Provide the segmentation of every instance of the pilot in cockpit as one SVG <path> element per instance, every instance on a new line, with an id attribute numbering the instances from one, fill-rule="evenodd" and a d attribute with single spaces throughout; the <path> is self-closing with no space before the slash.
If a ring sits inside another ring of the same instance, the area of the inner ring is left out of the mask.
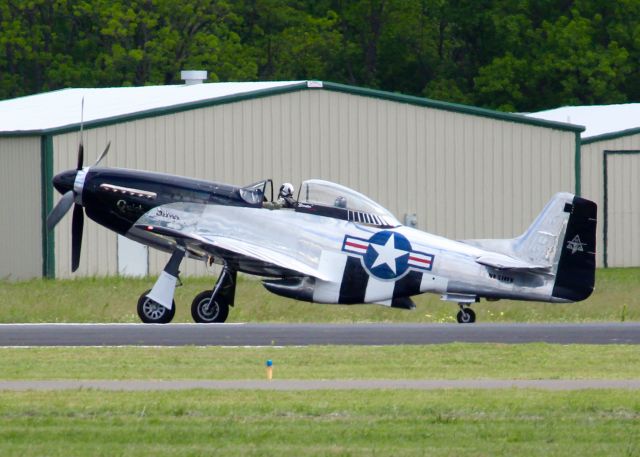
<path id="1" fill-rule="evenodd" d="M 291 183 L 285 182 L 280 187 L 277 199 L 273 202 L 267 202 L 263 204 L 263 207 L 269 209 L 296 208 L 296 202 L 293 196 L 294 188 Z"/>
<path id="2" fill-rule="evenodd" d="M 338 208 L 342 208 L 346 209 L 347 207 L 347 202 L 346 198 L 342 196 L 338 196 L 335 200 L 334 202 L 334 206 Z"/>

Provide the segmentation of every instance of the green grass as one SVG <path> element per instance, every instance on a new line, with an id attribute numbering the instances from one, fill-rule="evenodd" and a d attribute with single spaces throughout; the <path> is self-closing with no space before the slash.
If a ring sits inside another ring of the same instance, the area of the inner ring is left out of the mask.
<path id="1" fill-rule="evenodd" d="M 153 285 L 153 278 L 129 279 L 115 277 L 68 280 L 35 280 L 20 282 L 0 281 L 0 322 L 138 322 L 136 307 L 138 296 Z M 258 281 L 239 277 L 235 307 L 230 311 L 229 322 L 333 322 L 337 323 L 360 322 L 454 322 L 457 305 L 440 301 L 439 296 L 428 294 L 415 297 L 417 309 L 413 311 L 396 310 L 377 305 L 338 306 L 304 303 L 269 294 Z M 551 304 L 509 301 L 484 302 L 474 305 L 479 322 L 570 322 L 640 320 L 640 268 L 597 270 L 596 292 L 587 301 L 573 304 Z M 212 287 L 215 278 L 185 278 L 185 285 L 176 290 L 177 311 L 174 322 L 191 322 L 190 307 L 191 301 L 196 294 Z"/>
<path id="2" fill-rule="evenodd" d="M 455 390 L 433 391 L 366 391 L 264 392 L 196 390 L 170 393 L 85 391 L 0 393 L 0 456 L 195 456 L 199 455 L 298 456 L 315 455 L 338 456 L 513 456 L 587 455 L 592 456 L 640 456 L 640 397 L 624 391 L 543 392 L 532 390 L 481 391 Z"/>
<path id="3" fill-rule="evenodd" d="M 640 379 L 640 351 L 633 345 L 608 345 L 598 346 L 534 344 L 516 345 L 481 344 L 447 344 L 422 346 L 326 346 L 242 348 L 208 347 L 169 347 L 147 348 L 132 347 L 76 348 L 0 348 L 0 380 L 100 379 L 265 379 L 264 363 L 268 359 L 274 360 L 274 378 L 279 379 Z"/>
<path id="4" fill-rule="evenodd" d="M 433 391 L 403 390 L 281 392 L 277 391 L 198 390 L 163 392 L 115 392 L 81 389 L 69 391 L 0 392 L 0 456 L 172 456 L 418 456 L 551 456 L 555 455 L 640 456 L 640 395 L 628 390 L 592 390 L 553 392 L 532 389 L 480 390 L 446 389 Z M 248 348 L 208 347 L 0 348 L 0 380 L 85 379 L 264 379 L 264 361 L 269 358 L 275 361 L 275 379 L 640 379 L 640 352 L 632 345 L 593 346 L 536 344 L 514 345 L 484 344 L 449 344 L 422 346 L 329 346 Z"/>

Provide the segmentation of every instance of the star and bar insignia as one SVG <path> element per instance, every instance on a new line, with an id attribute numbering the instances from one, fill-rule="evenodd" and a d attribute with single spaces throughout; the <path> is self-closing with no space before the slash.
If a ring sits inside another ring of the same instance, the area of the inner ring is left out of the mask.
<path id="1" fill-rule="evenodd" d="M 404 235 L 390 231 L 379 231 L 367 239 L 346 235 L 343 242 L 342 251 L 362 257 L 364 267 L 371 275 L 380 279 L 395 280 L 401 277 L 410 269 L 430 271 L 433 265 L 434 255 L 413 250 L 409 241 Z"/>

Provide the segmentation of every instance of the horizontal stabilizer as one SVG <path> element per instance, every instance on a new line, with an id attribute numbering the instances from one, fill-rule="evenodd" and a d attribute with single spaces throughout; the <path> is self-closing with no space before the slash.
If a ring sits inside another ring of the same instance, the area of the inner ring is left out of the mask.
<path id="1" fill-rule="evenodd" d="M 476 262 L 480 264 L 498 269 L 509 270 L 527 270 L 539 272 L 543 271 L 550 270 L 551 266 L 539 265 L 532 264 L 519 259 L 504 255 L 496 254 L 490 254 L 488 255 L 482 255 L 476 258 Z"/>

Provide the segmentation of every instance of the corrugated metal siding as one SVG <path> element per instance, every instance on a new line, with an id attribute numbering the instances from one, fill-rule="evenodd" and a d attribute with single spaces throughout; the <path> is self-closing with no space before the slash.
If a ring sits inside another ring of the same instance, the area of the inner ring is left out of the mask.
<path id="1" fill-rule="evenodd" d="M 25 279 L 42 276 L 41 169 L 41 142 L 39 137 L 29 137 L 27 138 L 0 138 L 0 212 L 2 219 L 0 226 L 0 238 L 2 245 L 2 254 L 0 262 L 0 279 Z"/>
<path id="2" fill-rule="evenodd" d="M 638 235 L 638 227 L 640 227 L 640 154 L 609 155 L 607 164 L 608 174 L 608 197 L 607 264 L 611 267 L 627 267 L 640 265 L 640 239 Z"/>
<path id="3" fill-rule="evenodd" d="M 640 150 L 640 134 L 636 134 L 608 140 L 601 141 L 583 145 L 581 149 L 582 158 L 581 163 L 582 195 L 586 198 L 592 199 L 598 203 L 598 212 L 597 263 L 599 267 L 603 266 L 603 233 L 604 209 L 603 154 L 605 150 Z M 624 259 L 613 251 L 608 251 L 608 266 L 624 266 Z M 610 187 L 615 182 L 622 182 L 623 177 L 617 175 L 617 169 L 609 168 L 608 172 Z M 636 174 L 632 180 L 628 182 L 629 186 L 635 186 L 640 180 L 640 175 Z M 614 195 L 609 195 L 609 205 L 616 204 L 611 201 L 616 198 L 614 189 Z M 618 161 L 617 156 L 609 156 L 611 164 Z M 609 219 L 609 227 L 618 223 L 617 220 Z M 638 262 L 628 266 L 640 266 L 640 262 Z M 635 246 L 636 252 L 640 251 L 640 247 Z M 609 238 L 609 243 L 613 242 L 610 233 Z M 637 235 L 631 242 L 637 242 Z M 632 192 L 631 187 L 627 191 Z"/>
<path id="4" fill-rule="evenodd" d="M 247 184 L 271 176 L 275 182 L 290 181 L 297 186 L 302 180 L 315 177 L 331 180 L 354 188 L 370 196 L 391 210 L 402 220 L 404 213 L 417 213 L 420 228 L 454 238 L 510 237 L 522 233 L 554 192 L 574 190 L 573 159 L 576 138 L 573 133 L 325 90 L 308 90 L 227 104 L 91 130 L 86 134 L 91 156 L 96 156 L 109 137 L 114 144 L 105 165 L 154 170 L 237 184 Z M 100 244 L 110 252 L 100 265 L 92 261 L 88 272 L 116 273 L 114 235 Z M 74 166 L 77 134 L 69 134 L 65 167 L 56 157 L 56 170 Z M 153 252 L 150 256 L 150 272 L 157 273 L 163 268 L 167 256 Z M 205 267 L 186 264 L 184 274 L 203 273 Z M 57 243 L 56 254 L 69 248 Z M 91 250 L 88 236 L 83 247 Z"/>

